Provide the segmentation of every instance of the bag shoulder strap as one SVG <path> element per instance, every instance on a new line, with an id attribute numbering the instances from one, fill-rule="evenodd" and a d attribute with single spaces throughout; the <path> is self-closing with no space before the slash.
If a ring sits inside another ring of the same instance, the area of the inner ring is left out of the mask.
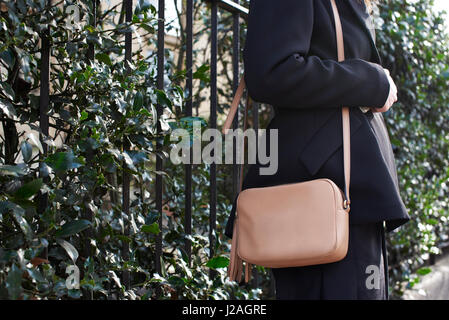
<path id="1" fill-rule="evenodd" d="M 349 194 L 350 178 L 350 124 L 349 107 L 342 107 L 343 138 L 343 146 L 344 166 L 345 188 L 345 209 L 349 210 L 350 202 Z M 330 0 L 332 6 L 335 24 L 337 44 L 338 62 L 345 60 L 344 48 L 343 33 L 339 14 L 335 0 Z"/>
<path id="2" fill-rule="evenodd" d="M 349 195 L 350 177 L 350 126 L 349 107 L 342 107 L 343 144 L 344 169 L 345 185 L 345 205 L 349 211 L 350 199 Z M 245 84 L 244 73 L 241 78 L 237 89 L 232 101 L 230 109 L 222 129 L 222 133 L 226 134 L 230 128 L 238 108 L 239 103 L 243 95 L 244 90 L 246 86 Z M 336 5 L 335 0 L 330 0 L 333 12 L 335 24 L 337 47 L 338 61 L 342 61 L 345 59 L 342 27 L 338 10 Z M 247 93 L 247 101 L 246 99 L 244 126 L 246 130 L 246 117 L 251 99 Z M 242 163 L 240 174 L 240 192 L 242 187 L 243 173 L 243 165 Z M 243 149 L 245 149 L 245 145 L 246 139 L 244 139 L 244 144 Z M 243 156 L 244 158 L 244 152 L 242 152 Z"/>

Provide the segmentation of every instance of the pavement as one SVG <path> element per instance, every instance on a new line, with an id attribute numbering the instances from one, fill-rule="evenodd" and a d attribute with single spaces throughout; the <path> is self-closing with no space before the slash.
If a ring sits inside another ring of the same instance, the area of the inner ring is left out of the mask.
<path id="1" fill-rule="evenodd" d="M 421 281 L 418 283 L 411 289 L 406 290 L 403 296 L 403 300 L 449 300 L 449 255 L 446 256 L 431 266 L 429 266 L 433 271 L 424 276 L 421 276 Z"/>

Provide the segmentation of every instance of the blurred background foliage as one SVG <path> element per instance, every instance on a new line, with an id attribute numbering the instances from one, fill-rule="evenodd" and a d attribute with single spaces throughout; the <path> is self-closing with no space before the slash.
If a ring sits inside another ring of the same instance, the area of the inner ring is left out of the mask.
<path id="1" fill-rule="evenodd" d="M 190 128 L 193 119 L 201 119 L 207 128 L 207 119 L 183 116 L 187 93 L 184 84 L 185 37 L 176 48 L 165 50 L 165 90 L 156 89 L 156 50 L 145 52 L 135 50 L 130 64 L 125 63 L 123 35 L 127 30 L 142 31 L 148 46 L 155 48 L 157 41 L 157 11 L 147 0 L 136 1 L 131 25 L 115 18 L 123 13 L 121 5 L 100 13 L 101 23 L 95 27 L 87 25 L 73 32 L 66 24 L 67 14 L 58 6 L 45 7 L 45 1 L 1 1 L 0 30 L 0 116 L 3 132 L 0 141 L 0 299 L 274 299 L 273 282 L 269 270 L 259 267 L 257 283 L 243 284 L 228 281 L 226 275 L 230 244 L 223 231 L 231 206 L 233 191 L 225 187 L 232 184 L 232 168 L 228 165 L 217 165 L 217 217 L 215 258 L 209 259 L 209 165 L 203 164 L 193 165 L 193 217 L 192 236 L 184 233 L 185 167 L 164 160 L 163 172 L 155 172 L 155 158 L 170 153 L 170 132 L 177 127 Z M 390 290 L 393 298 L 400 298 L 405 288 L 413 286 L 428 270 L 428 261 L 448 242 L 449 114 L 448 80 L 449 74 L 448 35 L 442 14 L 432 11 L 433 1 L 412 1 L 392 0 L 379 3 L 380 14 L 376 36 L 384 67 L 388 68 L 399 89 L 398 101 L 385 116 L 397 162 L 402 195 L 413 221 L 389 235 Z M 49 112 L 52 125 L 49 137 L 39 133 L 40 36 L 45 23 L 50 24 L 50 42 L 53 48 L 50 75 L 51 89 Z M 206 99 L 200 92 L 209 86 L 209 61 L 204 58 L 210 46 L 194 49 L 194 80 L 199 89 L 192 97 L 194 110 Z M 219 15 L 218 58 L 225 70 L 232 70 L 232 64 L 224 57 L 232 51 L 232 15 L 224 11 Z M 225 114 L 232 97 L 230 72 L 220 73 L 218 113 Z M 194 1 L 195 21 L 204 25 L 193 37 L 210 33 L 210 11 L 206 2 Z M 123 171 L 131 174 L 132 193 L 129 216 L 123 214 L 121 200 Z M 163 228 L 159 229 L 154 186 L 156 174 L 163 174 Z M 80 268 L 80 289 L 66 289 L 66 267 L 75 264 Z M 163 234 L 162 273 L 155 273 L 156 234 Z M 157 135 L 156 106 L 159 102 L 164 107 L 164 117 L 159 120 L 164 131 Z M 92 13 L 91 1 L 79 1 L 82 20 Z M 260 127 L 265 127 L 270 118 L 270 107 L 261 106 Z M 121 280 L 124 270 L 131 273 L 131 286 L 127 289 Z M 186 237 L 192 241 L 192 256 L 188 256 L 183 248 Z M 95 59 L 90 61 L 86 58 L 89 44 L 95 45 Z M 162 155 L 155 152 L 156 139 L 162 139 L 164 146 Z M 131 247 L 129 259 L 124 259 L 123 246 L 125 242 Z M 123 139 L 130 141 L 131 151 L 123 151 Z M 48 198 L 48 206 L 43 207 L 39 200 L 44 193 Z M 240 38 L 244 45 L 246 25 L 242 23 Z M 86 211 L 93 212 L 93 220 L 86 219 Z M 47 145 L 47 154 L 43 155 L 43 144 Z M 72 3 L 61 1 L 66 6 Z"/>
<path id="2" fill-rule="evenodd" d="M 433 1 L 421 0 L 417 1 L 380 1 L 380 30 L 376 30 L 378 47 L 382 58 L 383 66 L 389 70 L 398 88 L 398 101 L 385 116 L 397 164 L 402 196 L 412 218 L 410 222 L 389 236 L 389 256 L 391 284 L 395 296 L 400 296 L 405 288 L 413 286 L 419 279 L 419 275 L 423 275 L 431 271 L 426 266 L 432 256 L 441 253 L 439 248 L 447 246 L 449 231 L 448 221 L 449 171 L 449 94 L 448 90 L 449 70 L 448 34 L 445 14 L 437 13 L 432 9 Z"/>

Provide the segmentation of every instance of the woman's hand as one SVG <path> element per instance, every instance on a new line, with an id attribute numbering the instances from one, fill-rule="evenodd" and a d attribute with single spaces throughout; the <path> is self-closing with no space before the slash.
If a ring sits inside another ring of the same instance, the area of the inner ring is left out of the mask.
<path id="1" fill-rule="evenodd" d="M 372 113 L 377 112 L 384 112 L 388 111 L 393 104 L 393 103 L 397 101 L 397 88 L 392 78 L 391 77 L 388 69 L 384 68 L 384 70 L 388 78 L 390 85 L 389 95 L 385 104 L 382 108 L 371 108 Z"/>

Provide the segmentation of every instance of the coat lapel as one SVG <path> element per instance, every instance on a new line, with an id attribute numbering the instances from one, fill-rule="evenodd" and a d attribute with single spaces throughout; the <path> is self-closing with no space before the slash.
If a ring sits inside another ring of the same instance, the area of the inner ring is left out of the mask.
<path id="1" fill-rule="evenodd" d="M 381 64 L 381 59 L 375 43 L 375 31 L 374 26 L 372 22 L 372 18 L 366 10 L 366 7 L 363 0 L 342 0 L 347 1 L 350 7 L 354 12 L 360 24 L 365 32 L 369 37 L 372 49 L 374 54 L 374 58 L 377 63 Z M 355 1 L 360 1 L 360 3 L 355 3 Z"/>

